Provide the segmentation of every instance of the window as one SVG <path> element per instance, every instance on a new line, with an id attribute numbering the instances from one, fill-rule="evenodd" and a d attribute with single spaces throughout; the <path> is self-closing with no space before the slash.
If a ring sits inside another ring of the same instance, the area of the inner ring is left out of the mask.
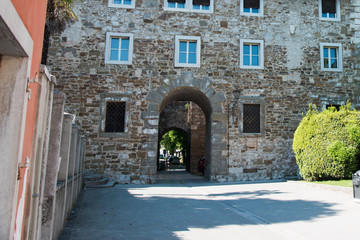
<path id="1" fill-rule="evenodd" d="M 200 37 L 180 36 L 176 36 L 175 39 L 175 60 L 174 62 L 176 67 L 200 67 L 200 55 L 201 41 Z"/>
<path id="2" fill-rule="evenodd" d="M 125 115 L 126 103 L 124 102 L 107 102 L 106 105 L 105 132 L 124 132 L 125 130 Z"/>
<path id="3" fill-rule="evenodd" d="M 321 70 L 326 71 L 342 71 L 342 49 L 341 44 L 325 43 L 320 43 L 321 61 Z"/>
<path id="4" fill-rule="evenodd" d="M 240 66 L 241 68 L 254 69 L 263 69 L 264 67 L 263 41 L 261 40 L 240 40 Z"/>
<path id="5" fill-rule="evenodd" d="M 243 107 L 243 133 L 260 133 L 260 104 L 244 104 Z"/>
<path id="6" fill-rule="evenodd" d="M 128 126 L 127 128 L 128 122 L 129 104 L 131 94 L 127 93 L 104 93 L 100 95 L 100 124 L 99 137 L 124 137 L 128 136 Z"/>
<path id="7" fill-rule="evenodd" d="M 254 137 L 264 136 L 265 128 L 265 122 L 264 118 L 265 112 L 265 102 L 262 97 L 254 96 L 240 96 L 240 123 L 241 121 L 240 128 L 240 135 Z"/>
<path id="8" fill-rule="evenodd" d="M 168 3 L 167 7 L 169 8 L 178 9 L 176 8 L 185 9 L 185 5 L 186 1 L 184 0 L 167 0 L 167 5 Z"/>
<path id="9" fill-rule="evenodd" d="M 127 8 L 135 8 L 135 0 L 109 0 L 108 5 L 110 7 Z"/>
<path id="10" fill-rule="evenodd" d="M 346 98 L 338 97 L 322 97 L 320 98 L 321 104 L 321 109 L 325 110 L 326 109 L 333 107 L 334 108 L 337 110 L 339 110 L 341 106 L 346 104 L 347 101 Z"/>
<path id="11" fill-rule="evenodd" d="M 319 16 L 321 20 L 340 21 L 340 0 L 319 0 Z"/>
<path id="12" fill-rule="evenodd" d="M 192 0 L 192 8 L 196 10 L 204 10 L 209 11 L 210 9 L 210 2 L 212 1 L 208 0 Z"/>
<path id="13" fill-rule="evenodd" d="M 128 65 L 132 64 L 133 39 L 133 35 L 131 34 L 119 33 L 113 33 L 107 32 L 106 37 L 105 61 L 106 64 L 128 64 Z"/>
<path id="14" fill-rule="evenodd" d="M 164 0 L 164 8 L 165 10 L 176 11 L 181 11 L 198 12 L 202 12 L 213 13 L 213 1 L 215 0 Z"/>
<path id="15" fill-rule="evenodd" d="M 337 104 L 327 104 L 326 107 L 326 109 L 335 108 L 338 112 L 340 109 L 341 105 Z"/>
<path id="16" fill-rule="evenodd" d="M 263 0 L 240 0 L 240 13 L 243 15 L 262 16 L 263 14 Z"/>

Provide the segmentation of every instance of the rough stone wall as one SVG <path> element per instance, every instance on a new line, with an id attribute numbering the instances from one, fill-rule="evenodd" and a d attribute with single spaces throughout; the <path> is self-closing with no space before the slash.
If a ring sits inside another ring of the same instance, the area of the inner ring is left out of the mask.
<path id="1" fill-rule="evenodd" d="M 185 105 L 188 103 L 183 101 L 179 101 L 170 104 L 166 106 L 160 114 L 159 125 L 159 132 L 161 136 L 167 132 L 169 130 L 178 128 L 183 130 L 187 133 L 190 127 L 187 116 L 188 112 L 188 110 Z"/>
<path id="2" fill-rule="evenodd" d="M 207 140 L 211 143 L 211 181 L 236 181 L 280 178 L 296 174 L 297 169 L 291 148 L 293 133 L 309 103 L 320 105 L 325 101 L 348 101 L 359 104 L 359 55 L 358 51 L 359 37 L 359 4 L 352 0 L 341 1 L 341 21 L 319 21 L 318 1 L 280 0 L 264 1 L 264 17 L 240 16 L 239 0 L 215 0 L 213 14 L 164 11 L 162 0 L 136 0 L 136 9 L 109 8 L 106 0 L 84 0 L 76 4 L 75 11 L 80 20 L 69 25 L 63 34 L 52 36 L 48 64 L 59 83 L 58 87 L 67 95 L 67 111 L 78 116 L 77 120 L 86 135 L 86 168 L 95 171 L 105 173 L 121 182 L 153 182 L 152 176 L 156 175 L 156 160 L 159 106 L 168 89 L 177 89 L 177 79 L 181 79 L 184 88 L 188 82 L 190 87 L 197 86 L 210 100 L 213 109 L 207 123 L 211 130 Z M 129 107 L 128 134 L 124 137 L 115 139 L 99 137 L 100 107 L 100 94 L 108 92 L 126 93 L 130 96 Z M 239 135 L 240 96 L 250 96 L 262 98 L 265 102 L 265 134 L 257 139 Z M 134 33 L 133 65 L 104 64 L 105 36 L 107 32 Z M 201 36 L 201 68 L 174 67 L 175 35 Z M 263 70 L 240 69 L 240 39 L 264 40 L 264 54 L 265 62 Z M 343 72 L 320 71 L 320 42 L 341 43 L 343 52 Z M 290 26 L 295 26 L 295 34 L 290 34 Z M 217 102 L 210 99 L 217 94 Z M 211 86 L 200 87 L 203 82 Z M 192 80 L 187 80 L 188 75 Z"/>
<path id="3" fill-rule="evenodd" d="M 191 102 L 189 106 L 188 113 L 188 121 L 191 127 L 191 138 L 190 142 L 191 144 L 190 151 L 191 149 L 190 164 L 190 173 L 194 174 L 198 174 L 198 161 L 205 155 L 205 151 L 206 145 L 205 147 L 206 122 L 206 118 L 204 113 L 198 105 L 192 102 Z"/>

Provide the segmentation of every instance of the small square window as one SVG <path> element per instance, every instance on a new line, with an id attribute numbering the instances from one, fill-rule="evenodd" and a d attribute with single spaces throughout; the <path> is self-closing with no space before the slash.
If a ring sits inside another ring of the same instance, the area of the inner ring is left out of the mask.
<path id="1" fill-rule="evenodd" d="M 133 39 L 133 35 L 131 34 L 119 33 L 107 33 L 106 36 L 105 62 L 107 64 L 128 64 L 128 65 L 132 64 Z"/>
<path id="2" fill-rule="evenodd" d="M 242 68 L 255 69 L 263 69 L 264 67 L 263 41 L 261 40 L 240 40 L 240 67 Z"/>
<path id="3" fill-rule="evenodd" d="M 258 16 L 262 16 L 263 14 L 263 0 L 240 0 L 240 13 L 243 15 Z"/>
<path id="4" fill-rule="evenodd" d="M 108 5 L 110 7 L 127 8 L 135 8 L 135 0 L 109 0 Z"/>
<path id="5" fill-rule="evenodd" d="M 214 0 L 164 0 L 164 8 L 165 10 L 176 11 L 183 11 L 196 12 L 213 13 L 213 5 Z"/>
<path id="6" fill-rule="evenodd" d="M 341 44 L 323 43 L 320 44 L 321 58 L 321 70 L 326 71 L 342 71 L 342 51 Z"/>
<path id="7" fill-rule="evenodd" d="M 200 67 L 200 53 L 201 41 L 200 37 L 179 36 L 175 36 L 175 60 L 174 62 L 176 67 Z"/>
<path id="8" fill-rule="evenodd" d="M 321 20 L 336 21 L 340 21 L 340 0 L 319 0 L 319 17 Z"/>

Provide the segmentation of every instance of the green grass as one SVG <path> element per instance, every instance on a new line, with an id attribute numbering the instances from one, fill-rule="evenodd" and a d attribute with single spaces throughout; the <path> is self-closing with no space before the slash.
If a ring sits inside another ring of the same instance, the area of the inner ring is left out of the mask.
<path id="1" fill-rule="evenodd" d="M 351 187 L 352 189 L 353 185 L 351 178 L 350 180 L 336 180 L 320 181 L 314 181 L 313 183 L 323 184 L 328 185 L 338 186 L 345 187 Z"/>

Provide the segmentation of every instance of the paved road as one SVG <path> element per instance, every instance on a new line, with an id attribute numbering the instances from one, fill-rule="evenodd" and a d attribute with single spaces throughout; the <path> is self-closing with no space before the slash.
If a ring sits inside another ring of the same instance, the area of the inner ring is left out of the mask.
<path id="1" fill-rule="evenodd" d="M 159 175 L 159 185 L 117 185 L 113 188 L 103 189 L 88 189 L 82 193 L 70 221 L 65 228 L 60 238 L 61 240 L 124 239 L 188 239 L 205 240 L 219 239 L 223 240 L 240 239 L 259 239 L 263 240 L 296 239 L 339 239 L 360 240 L 360 204 L 353 201 L 351 191 L 337 191 L 315 187 L 311 184 L 291 182 L 281 182 L 246 184 L 212 184 L 199 177 L 193 176 L 183 172 L 174 172 Z"/>

